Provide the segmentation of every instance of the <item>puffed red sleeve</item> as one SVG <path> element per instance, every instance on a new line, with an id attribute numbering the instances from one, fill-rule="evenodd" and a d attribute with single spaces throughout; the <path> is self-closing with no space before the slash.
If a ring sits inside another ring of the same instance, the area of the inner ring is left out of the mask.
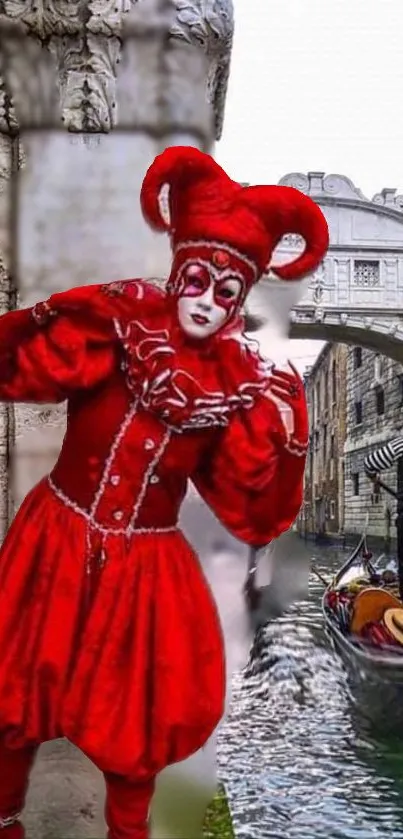
<path id="1" fill-rule="evenodd" d="M 224 526 L 238 539 L 254 546 L 265 545 L 290 528 L 299 512 L 303 498 L 303 480 L 306 457 L 307 444 L 290 443 L 276 405 L 263 395 L 250 410 L 239 412 L 218 436 L 210 452 L 192 477 L 192 481 L 202 497 Z"/>
<path id="2" fill-rule="evenodd" d="M 0 317 L 0 400 L 43 403 L 55 403 L 64 401 L 75 391 L 95 387 L 108 377 L 116 365 L 116 354 L 113 318 L 109 316 L 108 304 L 103 303 L 102 286 L 88 286 L 55 295 L 31 308 L 9 312 Z"/>

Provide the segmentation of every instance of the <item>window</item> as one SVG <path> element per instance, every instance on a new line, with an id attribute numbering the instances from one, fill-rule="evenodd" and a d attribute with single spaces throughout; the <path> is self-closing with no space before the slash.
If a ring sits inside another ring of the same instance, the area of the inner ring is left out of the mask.
<path id="1" fill-rule="evenodd" d="M 330 439 L 330 475 L 329 473 L 330 480 L 334 480 L 335 467 L 334 469 L 335 460 L 334 462 L 335 454 L 335 438 L 334 433 L 332 433 Z"/>
<path id="2" fill-rule="evenodd" d="M 362 402 L 360 401 L 356 401 L 355 404 L 355 424 L 358 425 L 362 423 Z"/>
<path id="3" fill-rule="evenodd" d="M 333 361 L 332 368 L 332 401 L 336 403 L 337 393 L 337 386 L 336 367 L 336 363 L 337 362 Z"/>
<path id="4" fill-rule="evenodd" d="M 377 354 L 374 360 L 374 378 L 377 382 L 378 381 L 382 378 L 383 369 L 382 368 L 382 360 L 381 356 Z"/>
<path id="5" fill-rule="evenodd" d="M 354 352 L 353 357 L 354 363 L 353 365 L 355 370 L 361 367 L 362 365 L 362 348 L 358 346 L 354 348 Z"/>
<path id="6" fill-rule="evenodd" d="M 377 479 L 375 482 L 374 480 L 371 496 L 371 500 L 372 504 L 379 504 L 381 499 L 381 488 Z"/>
<path id="7" fill-rule="evenodd" d="M 318 421 L 320 413 L 321 409 L 321 394 L 320 383 L 318 383 L 316 387 L 316 396 L 315 400 L 316 406 L 316 418 Z"/>
<path id="8" fill-rule="evenodd" d="M 403 407 L 403 374 L 400 374 L 398 377 L 399 397 L 399 407 Z"/>
<path id="9" fill-rule="evenodd" d="M 372 288 L 380 285 L 380 264 L 378 260 L 354 260 L 353 281 L 355 286 L 358 286 L 364 288 Z"/>
<path id="10" fill-rule="evenodd" d="M 329 380 L 328 373 L 327 370 L 324 376 L 324 407 L 328 409 L 329 395 Z"/>
<path id="11" fill-rule="evenodd" d="M 359 473 L 353 473 L 352 477 L 353 483 L 353 494 L 354 496 L 358 496 L 360 487 L 359 486 Z"/>
<path id="12" fill-rule="evenodd" d="M 376 391 L 375 397 L 376 401 L 376 412 L 378 416 L 380 416 L 384 414 L 385 410 L 385 406 L 384 391 L 382 388 L 378 388 Z"/>
<path id="13" fill-rule="evenodd" d="M 330 502 L 330 519 L 334 520 L 335 518 L 335 502 L 336 501 L 332 500 Z"/>

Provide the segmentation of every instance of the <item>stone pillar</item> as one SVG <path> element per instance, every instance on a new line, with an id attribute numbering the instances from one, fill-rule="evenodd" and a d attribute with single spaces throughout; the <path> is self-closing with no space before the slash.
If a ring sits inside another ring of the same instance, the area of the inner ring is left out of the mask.
<path id="1" fill-rule="evenodd" d="M 221 133 L 233 30 L 232 0 L 51 0 L 0 0 L 0 242 L 0 312 L 12 307 L 14 292 L 18 289 L 19 304 L 26 306 L 74 285 L 147 275 L 163 277 L 168 266 L 168 242 L 150 232 L 141 218 L 138 199 L 142 176 L 156 154 L 165 147 L 178 143 L 191 144 L 208 151 Z M 76 751 L 62 743 L 45 746 L 33 777 L 26 820 L 30 836 L 40 839 L 45 829 L 58 834 L 80 838 L 104 834 L 100 777 Z M 33 485 L 51 469 L 60 446 L 65 424 L 65 407 L 43 406 L 17 407 L 13 478 L 14 509 Z M 0 405 L 0 522 L 7 526 L 9 443 L 14 411 Z M 50 824 L 51 814 L 42 812 L 43 799 L 54 801 L 55 824 Z M 168 827 L 168 836 L 181 835 L 183 824 Z M 25 166 L 19 171 L 19 143 L 24 149 Z M 158 817 L 153 831 L 161 827 Z"/>
<path id="2" fill-rule="evenodd" d="M 4 225 L 15 257 L 15 277 L 21 305 L 30 305 L 55 291 L 82 284 L 112 280 L 124 277 L 165 275 L 170 254 L 166 237 L 157 237 L 144 225 L 138 199 L 142 176 L 153 158 L 164 147 L 178 143 L 191 144 L 208 150 L 221 131 L 230 56 L 233 23 L 231 0 L 139 0 L 41 0 L 5 0 L 0 18 L 1 68 L 5 81 L 5 100 L 14 104 L 16 115 L 6 133 L 20 136 L 28 161 L 16 185 L 17 212 L 14 206 L 14 225 Z M 16 506 L 54 462 L 64 429 L 64 408 L 17 408 L 13 490 Z"/>
<path id="3" fill-rule="evenodd" d="M 19 164 L 19 140 L 12 135 L 12 128 L 15 123 L 14 114 L 6 96 L 5 91 L 0 78 L 0 315 L 6 312 L 13 306 L 15 299 L 11 277 L 12 271 L 12 251 L 10 244 L 9 228 L 12 223 L 14 211 L 14 203 L 13 199 L 16 182 L 16 175 Z M 11 463 L 11 451 L 14 438 L 14 412 L 13 407 L 0 402 L 0 543 L 5 536 L 12 513 L 12 507 L 9 482 L 9 471 Z"/>

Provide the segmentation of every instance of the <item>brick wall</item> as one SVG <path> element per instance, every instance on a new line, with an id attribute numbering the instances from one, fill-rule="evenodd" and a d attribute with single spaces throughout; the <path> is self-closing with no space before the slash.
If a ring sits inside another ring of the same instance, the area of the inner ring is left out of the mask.
<path id="1" fill-rule="evenodd" d="M 304 506 L 299 522 L 299 529 L 311 534 L 336 535 L 342 531 L 344 516 L 344 482 L 343 455 L 345 435 L 345 408 L 347 348 L 343 345 L 337 345 L 328 343 L 324 348 L 305 380 L 309 414 L 310 444 L 305 475 Z"/>

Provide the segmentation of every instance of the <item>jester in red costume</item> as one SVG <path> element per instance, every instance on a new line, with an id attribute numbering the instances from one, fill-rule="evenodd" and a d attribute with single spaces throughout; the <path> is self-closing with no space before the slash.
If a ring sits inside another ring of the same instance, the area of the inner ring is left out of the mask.
<path id="1" fill-rule="evenodd" d="M 0 319 L 0 400 L 68 404 L 67 430 L 55 469 L 28 494 L 7 534 L 0 556 L 0 839 L 21 839 L 24 834 L 20 819 L 31 769 L 39 743 L 64 736 L 81 749 L 104 774 L 107 792 L 106 815 L 109 839 L 146 839 L 148 813 L 156 776 L 163 768 L 196 752 L 209 738 L 224 712 L 225 664 L 221 630 L 216 607 L 194 552 L 178 528 L 178 514 L 189 480 L 228 530 L 249 545 L 264 546 L 291 526 L 300 508 L 308 428 L 303 385 L 296 373 L 282 373 L 264 361 L 243 337 L 241 311 L 248 291 L 268 267 L 272 251 L 285 233 L 300 233 L 306 244 L 304 252 L 291 263 L 275 270 L 281 280 L 297 280 L 315 270 L 328 246 L 328 229 L 320 209 L 307 197 L 291 187 L 258 186 L 245 188 L 232 181 L 210 156 L 190 147 L 173 147 L 157 157 L 145 176 L 140 197 L 144 217 L 155 230 L 169 232 L 174 257 L 165 293 L 143 280 L 89 286 L 54 295 L 30 309 L 8 313 Z M 295 428 L 291 434 L 283 426 L 276 398 L 292 407 Z"/>

